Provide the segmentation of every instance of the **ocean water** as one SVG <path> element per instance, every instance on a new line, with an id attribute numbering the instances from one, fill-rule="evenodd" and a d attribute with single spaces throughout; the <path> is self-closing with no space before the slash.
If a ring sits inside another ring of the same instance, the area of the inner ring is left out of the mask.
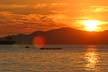
<path id="1" fill-rule="evenodd" d="M 0 72 L 108 72 L 108 46 L 96 46 L 92 45 L 94 46 L 87 46 L 79 47 L 81 46 L 70 48 L 64 48 L 60 50 L 44 50 L 29 48 L 6 48 L 0 47 Z"/>

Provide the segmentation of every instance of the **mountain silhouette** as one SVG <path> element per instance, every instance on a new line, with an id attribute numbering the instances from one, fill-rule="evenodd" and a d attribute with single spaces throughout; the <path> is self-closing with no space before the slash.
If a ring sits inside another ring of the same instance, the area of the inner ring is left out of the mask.
<path id="1" fill-rule="evenodd" d="M 11 39 L 10 42 L 14 42 L 11 44 L 29 44 L 33 45 L 33 39 L 38 36 L 43 36 L 45 38 L 47 46 L 48 45 L 65 45 L 80 44 L 108 44 L 108 37 L 107 39 L 108 35 L 108 31 L 107 30 L 102 32 L 89 32 L 75 29 L 69 28 L 59 28 L 61 29 L 56 29 L 44 32 L 40 31 L 35 32 L 31 34 L 27 35 L 22 34 L 11 36 L 7 37 L 9 36 L 2 38 L 0 38 L 0 44 L 9 44 L 8 38 L 9 40 L 9 38 Z M 6 43 L 4 42 L 7 42 L 2 40 L 7 39 L 8 42 Z"/>

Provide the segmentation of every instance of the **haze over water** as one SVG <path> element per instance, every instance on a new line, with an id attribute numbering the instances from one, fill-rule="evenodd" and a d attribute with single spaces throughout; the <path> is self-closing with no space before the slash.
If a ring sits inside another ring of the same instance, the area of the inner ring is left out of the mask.
<path id="1" fill-rule="evenodd" d="M 13 48 L 15 49 L 9 48 L 1 48 L 0 53 L 0 72 L 67 72 L 65 71 L 72 72 L 108 72 L 108 50 L 107 48 L 108 46 L 87 46 L 79 47 L 81 46 L 76 46 L 76 49 L 75 47 L 73 48 L 64 49 L 64 48 L 61 50 L 43 50 L 28 48 Z"/>

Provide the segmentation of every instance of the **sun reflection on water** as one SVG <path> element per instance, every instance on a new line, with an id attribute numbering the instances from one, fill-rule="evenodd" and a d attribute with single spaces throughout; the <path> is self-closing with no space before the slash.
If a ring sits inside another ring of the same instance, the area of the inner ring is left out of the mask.
<path id="1" fill-rule="evenodd" d="M 90 70 L 97 71 L 96 65 L 98 62 L 98 54 L 96 50 L 96 47 L 92 46 L 93 47 L 88 47 L 85 55 L 85 58 L 87 62 L 86 66 L 86 70 Z"/>

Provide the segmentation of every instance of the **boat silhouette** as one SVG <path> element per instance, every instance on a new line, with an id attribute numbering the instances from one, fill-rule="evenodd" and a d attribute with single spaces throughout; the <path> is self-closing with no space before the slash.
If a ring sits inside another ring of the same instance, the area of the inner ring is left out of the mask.
<path id="1" fill-rule="evenodd" d="M 63 48 L 39 48 L 42 50 L 61 50 Z"/>

